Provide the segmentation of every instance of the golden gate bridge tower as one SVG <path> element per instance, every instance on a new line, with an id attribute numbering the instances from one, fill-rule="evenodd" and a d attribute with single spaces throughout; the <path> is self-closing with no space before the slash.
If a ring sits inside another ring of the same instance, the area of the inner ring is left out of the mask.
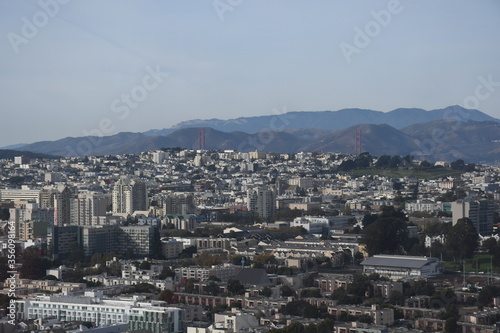
<path id="1" fill-rule="evenodd" d="M 205 149 L 205 130 L 204 128 L 200 128 L 198 131 L 198 143 L 200 151 Z"/>
<path id="2" fill-rule="evenodd" d="M 355 153 L 356 155 L 360 155 L 361 153 L 361 129 L 356 129 L 355 132 Z"/>

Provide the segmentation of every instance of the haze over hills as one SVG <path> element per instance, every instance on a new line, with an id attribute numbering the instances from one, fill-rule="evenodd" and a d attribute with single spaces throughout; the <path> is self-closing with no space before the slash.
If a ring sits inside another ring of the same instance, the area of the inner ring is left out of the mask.
<path id="1" fill-rule="evenodd" d="M 354 153 L 355 140 L 354 135 L 355 129 L 360 129 L 362 150 L 367 151 L 374 155 L 403 155 L 412 154 L 421 159 L 451 161 L 460 158 L 470 162 L 491 162 L 500 160 L 500 121 L 476 110 L 467 110 L 457 106 L 453 106 L 440 110 L 426 111 L 418 109 L 399 109 L 386 113 L 375 111 L 355 109 L 337 111 L 311 112 L 292 112 L 281 115 L 243 118 L 236 120 L 213 120 L 186 122 L 179 124 L 176 129 L 165 135 L 152 135 L 152 131 L 141 133 L 122 133 L 105 137 L 96 137 L 66 138 L 55 141 L 39 142 L 23 146 L 22 150 L 65 156 L 137 153 L 149 150 L 171 147 L 198 149 L 198 138 L 199 128 L 190 126 L 196 124 L 211 124 L 219 128 L 245 128 L 245 130 L 222 131 L 215 128 L 205 127 L 205 149 L 232 149 L 240 151 L 263 151 L 285 153 L 319 150 L 326 152 Z M 395 125 L 370 123 L 380 121 L 383 117 Z M 360 120 L 365 120 L 364 124 L 345 125 Z M 423 119 L 433 120 L 418 123 Z"/>
<path id="2" fill-rule="evenodd" d="M 459 106 L 450 106 L 445 108 L 428 111 L 416 108 L 399 108 L 389 112 L 385 112 L 354 108 L 335 111 L 296 111 L 264 116 L 244 117 L 226 120 L 218 119 L 212 119 L 204 120 L 198 119 L 181 122 L 167 129 L 145 131 L 144 134 L 152 136 L 166 135 L 182 128 L 197 127 L 210 127 L 223 132 L 242 131 L 249 133 L 253 133 L 266 128 L 277 131 L 282 131 L 288 129 L 315 129 L 338 130 L 361 124 L 386 124 L 395 128 L 400 129 L 414 124 L 437 120 L 450 119 L 459 119 L 463 121 L 471 120 L 478 121 L 493 121 L 500 122 L 500 120 L 492 117 L 477 110 L 466 109 Z"/>

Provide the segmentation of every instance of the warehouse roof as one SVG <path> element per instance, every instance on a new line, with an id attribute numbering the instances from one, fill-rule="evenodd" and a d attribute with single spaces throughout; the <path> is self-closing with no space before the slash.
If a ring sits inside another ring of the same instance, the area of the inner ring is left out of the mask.
<path id="1" fill-rule="evenodd" d="M 404 256 L 400 255 L 375 255 L 372 257 L 370 257 L 361 262 L 361 265 L 368 266 L 377 266 L 392 267 L 415 268 L 420 268 L 424 266 L 429 263 L 436 262 L 439 260 L 433 257 Z"/>

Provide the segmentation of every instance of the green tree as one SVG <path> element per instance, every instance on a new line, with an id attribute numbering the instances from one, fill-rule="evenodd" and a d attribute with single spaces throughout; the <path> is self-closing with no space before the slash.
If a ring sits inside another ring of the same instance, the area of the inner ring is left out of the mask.
<path id="1" fill-rule="evenodd" d="M 315 276 L 314 274 L 310 274 L 306 276 L 308 277 L 303 278 L 303 283 L 304 287 L 314 287 L 314 280 Z"/>
<path id="2" fill-rule="evenodd" d="M 217 265 L 222 263 L 223 261 L 221 256 L 217 255 L 215 255 L 207 251 L 202 251 L 204 252 L 199 253 L 194 260 L 197 265 L 205 267 L 209 267 L 213 265 Z"/>
<path id="3" fill-rule="evenodd" d="M 482 288 L 479 293 L 478 298 L 478 304 L 481 308 L 482 307 L 486 306 L 492 303 L 492 298 L 500 296 L 500 287 L 493 285 L 487 285 Z"/>
<path id="4" fill-rule="evenodd" d="M 261 290 L 260 295 L 261 295 L 265 297 L 270 297 L 272 295 L 272 291 L 270 287 L 268 286 L 266 286 Z"/>
<path id="5" fill-rule="evenodd" d="M 147 261 L 142 261 L 140 265 L 139 264 L 139 269 L 144 270 L 150 270 L 151 268 L 151 263 Z"/>
<path id="6" fill-rule="evenodd" d="M 390 296 L 389 301 L 391 304 L 396 305 L 403 305 L 405 300 L 405 299 L 404 295 L 401 292 L 397 291 L 393 291 Z"/>
<path id="7" fill-rule="evenodd" d="M 159 279 L 164 280 L 169 277 L 173 278 L 175 277 L 175 273 L 172 269 L 168 267 L 164 267 L 161 272 L 159 276 Z"/>
<path id="8" fill-rule="evenodd" d="M 219 286 L 215 281 L 211 281 L 206 285 L 205 290 L 207 293 L 213 296 L 217 296 L 219 294 L 220 290 Z"/>
<path id="9" fill-rule="evenodd" d="M 371 277 L 361 274 L 354 274 L 351 283 L 347 285 L 347 293 L 352 294 L 353 294 L 360 297 L 364 297 L 366 293 L 369 289 L 371 287 L 370 278 Z"/>
<path id="10" fill-rule="evenodd" d="M 21 261 L 22 267 L 20 268 L 20 272 L 21 278 L 31 279 L 36 280 L 40 279 L 46 275 L 46 270 L 50 267 L 50 263 L 47 259 L 40 256 L 38 248 L 34 246 L 29 246 L 22 254 Z"/>
<path id="11" fill-rule="evenodd" d="M 363 323 L 372 324 L 373 322 L 373 318 L 368 314 L 364 314 L 358 317 L 358 321 L 362 322 Z"/>
<path id="12" fill-rule="evenodd" d="M 445 333 L 457 333 L 459 328 L 458 324 L 457 323 L 457 318 L 453 317 L 449 317 L 451 318 L 446 319 L 444 329 Z"/>
<path id="13" fill-rule="evenodd" d="M 288 297 L 296 295 L 295 294 L 295 290 L 291 287 L 287 285 L 282 285 L 280 288 L 281 295 L 284 297 Z"/>
<path id="14" fill-rule="evenodd" d="M 332 332 L 334 328 L 334 320 L 330 318 L 328 318 L 323 320 L 317 324 L 317 333 L 330 332 Z"/>
<path id="15" fill-rule="evenodd" d="M 311 288 L 309 289 L 302 289 L 300 293 L 300 297 L 303 298 L 321 298 L 322 296 L 319 288 Z"/>
<path id="16" fill-rule="evenodd" d="M 362 222 L 363 226 L 366 227 L 375 222 L 379 217 L 377 214 L 370 214 L 368 213 L 364 215 Z"/>
<path id="17" fill-rule="evenodd" d="M 174 302 L 174 293 L 173 291 L 169 289 L 164 289 L 166 290 L 161 291 L 158 297 L 159 300 L 167 302 L 169 304 L 175 303 Z"/>
<path id="18" fill-rule="evenodd" d="M 83 247 L 83 245 L 77 242 L 74 242 L 69 245 L 70 249 L 70 252 L 67 260 L 66 260 L 70 265 L 74 265 L 80 263 L 84 263 L 85 261 L 85 253 Z"/>
<path id="19" fill-rule="evenodd" d="M 2 282 L 6 280 L 10 275 L 8 272 L 10 270 L 8 266 L 8 259 L 5 255 L 5 257 L 0 257 L 0 282 Z"/>
<path id="20" fill-rule="evenodd" d="M 227 283 L 227 290 L 233 295 L 241 295 L 245 293 L 245 291 L 246 291 L 244 286 L 239 280 L 235 279 L 229 279 Z"/>
<path id="21" fill-rule="evenodd" d="M 489 238 L 483 241 L 482 248 L 488 251 L 489 254 L 494 254 L 498 249 L 498 244 L 495 238 L 491 237 L 493 238 Z"/>
<path id="22" fill-rule="evenodd" d="M 401 219 L 393 217 L 385 217 L 378 219 L 363 230 L 362 242 L 366 245 L 366 249 L 369 255 L 384 253 L 387 254 L 395 254 L 403 252 L 403 246 L 406 245 L 408 238 L 408 231 L 406 223 Z"/>
<path id="23" fill-rule="evenodd" d="M 445 248 L 448 253 L 452 256 L 460 260 L 464 260 L 467 258 L 472 258 L 475 252 L 479 245 L 479 237 L 477 231 L 474 226 L 472 222 L 469 218 L 462 218 L 457 221 L 456 225 L 453 226 L 447 236 L 445 244 Z"/>

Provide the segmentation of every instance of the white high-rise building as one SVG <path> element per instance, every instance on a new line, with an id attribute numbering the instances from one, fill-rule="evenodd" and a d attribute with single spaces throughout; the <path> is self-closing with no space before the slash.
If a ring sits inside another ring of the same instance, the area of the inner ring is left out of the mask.
<path id="1" fill-rule="evenodd" d="M 123 177 L 115 183 L 112 194 L 113 208 L 113 213 L 120 213 L 131 214 L 135 211 L 147 209 L 147 192 L 145 183 L 137 179 L 127 177 Z"/>
<path id="2" fill-rule="evenodd" d="M 161 163 L 169 157 L 169 154 L 170 153 L 159 150 L 152 153 L 152 161 L 155 163 L 159 164 Z"/>
<path id="3" fill-rule="evenodd" d="M 460 218 L 469 218 L 475 226 L 477 232 L 481 235 L 491 235 L 493 231 L 494 217 L 493 215 L 494 211 L 494 206 L 492 201 L 486 200 L 479 200 L 473 197 L 467 197 L 462 200 L 458 200 L 452 203 L 452 214 L 453 226 L 457 223 Z"/>
<path id="4" fill-rule="evenodd" d="M 268 189 L 262 188 L 255 189 L 247 190 L 247 207 L 250 212 L 254 212 L 258 214 L 262 218 L 268 219 L 271 218 L 274 212 L 275 204 L 275 197 L 274 192 Z"/>
<path id="5" fill-rule="evenodd" d="M 78 194 L 76 198 L 71 200 L 71 225 L 92 225 L 93 217 L 101 217 L 106 216 L 106 200 L 104 195 L 92 192 L 87 193 L 82 193 Z"/>

